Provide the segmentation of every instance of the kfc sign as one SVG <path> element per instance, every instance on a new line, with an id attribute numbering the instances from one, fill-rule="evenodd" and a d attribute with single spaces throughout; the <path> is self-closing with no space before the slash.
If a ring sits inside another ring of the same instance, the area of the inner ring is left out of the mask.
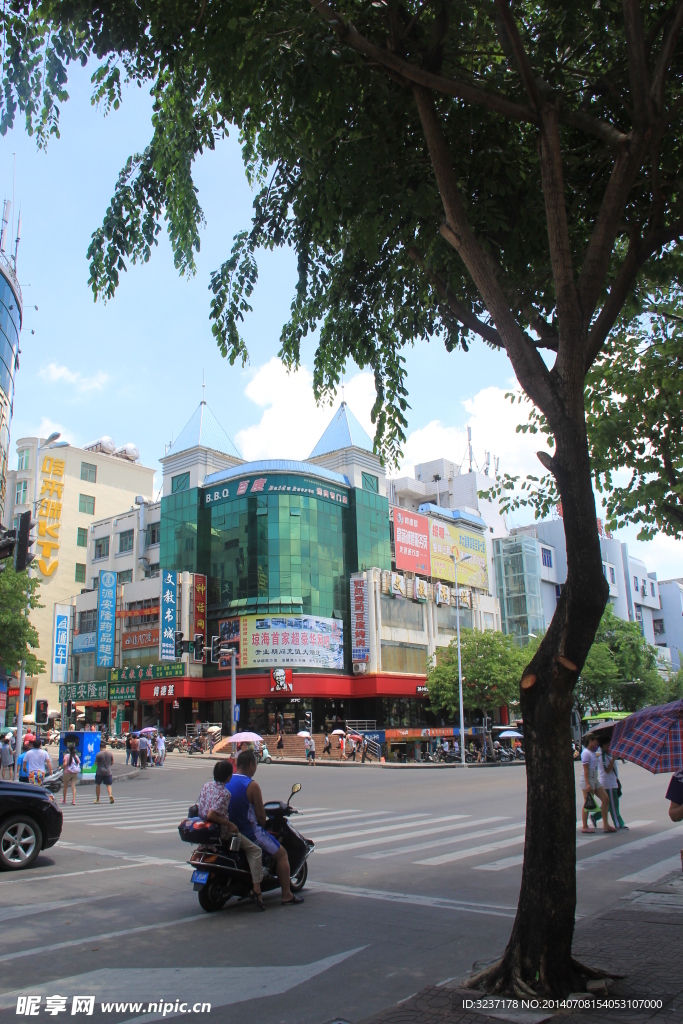
<path id="1" fill-rule="evenodd" d="M 291 669 L 276 668 L 271 670 L 271 685 L 270 687 L 271 693 L 279 693 L 286 694 L 293 691 L 293 673 Z"/>

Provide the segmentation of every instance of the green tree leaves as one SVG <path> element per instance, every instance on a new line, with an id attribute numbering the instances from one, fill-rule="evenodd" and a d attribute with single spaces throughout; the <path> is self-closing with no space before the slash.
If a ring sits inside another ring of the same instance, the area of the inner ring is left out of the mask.
<path id="1" fill-rule="evenodd" d="M 7 564 L 0 576 L 0 664 L 10 673 L 15 673 L 19 670 L 22 659 L 26 659 L 26 673 L 29 677 L 45 671 L 45 663 L 29 650 L 39 648 L 39 639 L 37 631 L 25 613 L 28 595 L 29 604 L 31 609 L 42 607 L 38 600 L 39 581 L 35 578 L 29 579 L 26 571 L 17 574 L 11 565 Z"/>

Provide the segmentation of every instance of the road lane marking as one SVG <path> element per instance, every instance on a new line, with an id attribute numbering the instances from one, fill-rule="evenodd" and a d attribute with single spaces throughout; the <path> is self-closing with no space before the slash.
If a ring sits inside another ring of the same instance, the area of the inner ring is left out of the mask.
<path id="1" fill-rule="evenodd" d="M 164 866 L 155 861 L 150 863 L 142 862 L 113 866 L 104 868 L 86 869 L 71 872 L 61 873 L 53 873 L 41 875 L 36 875 L 35 872 L 31 872 L 31 876 L 0 882 L 0 886 L 13 885 L 23 883 L 44 881 L 54 879 L 66 878 L 97 873 L 136 869 L 147 867 L 157 867 Z M 176 864 L 169 864 L 165 866 L 185 867 L 186 865 L 178 861 Z"/>
<path id="2" fill-rule="evenodd" d="M 323 855 L 374 846 L 385 845 L 389 842 L 396 842 L 404 840 L 413 840 L 420 837 L 435 834 L 442 834 L 455 826 L 438 825 L 428 828 L 417 828 L 410 832 L 406 832 L 391 836 L 383 835 L 377 838 L 362 840 L 355 842 L 340 844 L 326 848 L 316 845 L 316 855 Z M 423 823 L 431 825 L 431 821 Z M 423 824 L 418 822 L 417 826 Z"/>
<path id="3" fill-rule="evenodd" d="M 585 869 L 584 865 L 591 868 L 596 861 L 608 861 L 632 852 L 637 851 L 670 839 L 680 840 L 683 827 L 672 828 L 631 842 L 623 843 L 608 850 L 587 856 L 577 862 L 577 871 Z M 614 838 L 619 833 L 609 834 Z"/>
<path id="4" fill-rule="evenodd" d="M 477 914 L 514 918 L 516 914 L 516 907 L 511 906 L 468 901 L 462 901 L 438 897 L 424 896 L 413 893 L 396 892 L 349 886 L 340 884 L 315 881 L 309 881 L 306 887 L 316 891 L 348 896 L 355 898 L 369 899 Z"/>
<path id="5" fill-rule="evenodd" d="M 655 882 L 666 875 L 675 870 L 680 870 L 681 864 L 681 858 L 679 853 L 679 855 L 660 861 L 650 866 L 635 873 L 624 876 L 618 879 L 619 882 L 640 883 L 640 882 L 647 883 Z"/>
<path id="6" fill-rule="evenodd" d="M 417 861 L 413 863 L 425 866 L 436 866 L 457 861 L 464 859 L 522 843 L 524 842 L 525 836 L 523 835 L 467 849 L 440 855 L 435 857 Z"/>
<path id="7" fill-rule="evenodd" d="M 524 822 L 501 826 L 472 832 L 462 836 L 452 836 L 409 845 L 387 850 L 374 852 L 370 854 L 359 854 L 360 859 L 376 859 L 403 854 L 446 845 L 451 845 L 481 838 L 506 831 L 524 828 Z M 442 829 L 442 831 L 450 831 L 469 826 L 474 823 L 467 822 L 449 826 Z M 500 818 L 484 819 L 482 823 L 488 821 L 505 820 Z"/>
<path id="8" fill-rule="evenodd" d="M 367 829 L 342 832 L 329 835 L 322 835 L 314 834 L 310 837 L 316 842 L 328 841 L 366 835 L 377 835 L 378 827 Z M 423 825 L 433 825 L 438 832 L 438 823 L 442 823 L 469 818 L 470 815 L 454 814 L 438 818 L 419 815 L 410 815 L 405 818 L 422 818 L 413 822 L 417 828 Z M 410 827 L 411 821 L 404 821 L 398 824 L 383 827 L 382 831 L 386 833 Z M 412 838 L 422 832 L 405 833 L 405 838 Z M 348 848 L 354 848 L 355 844 L 349 844 Z M 404 838 L 402 835 L 395 838 Z"/>
<path id="9" fill-rule="evenodd" d="M 207 914 L 201 914 L 183 918 L 109 932 L 61 942 L 16 951 L 0 955 L 0 963 L 83 945 L 92 942 L 109 940 L 114 938 L 123 937 L 168 927 L 199 921 L 207 922 Z"/>
<path id="10" fill-rule="evenodd" d="M 520 854 L 481 865 L 474 865 L 472 870 L 493 871 L 498 871 L 521 865 L 523 865 L 524 855 Z"/>
<path id="11" fill-rule="evenodd" d="M 16 916 L 23 917 L 45 912 L 45 913 L 66 907 L 71 907 L 77 904 L 81 904 L 119 897 L 122 893 L 113 893 L 94 896 L 39 903 L 25 903 L 15 906 L 1 906 L 0 909 L 4 917 L 12 919 Z"/>

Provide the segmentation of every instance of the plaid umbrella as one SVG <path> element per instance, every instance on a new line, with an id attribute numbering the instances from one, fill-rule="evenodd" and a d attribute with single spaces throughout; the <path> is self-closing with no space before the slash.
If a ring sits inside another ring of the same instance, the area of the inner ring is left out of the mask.
<path id="1" fill-rule="evenodd" d="M 639 765 L 654 773 L 675 772 L 683 769 L 683 699 L 668 704 L 645 708 L 620 721 L 615 725 L 609 752 L 614 756 L 623 758 Z"/>

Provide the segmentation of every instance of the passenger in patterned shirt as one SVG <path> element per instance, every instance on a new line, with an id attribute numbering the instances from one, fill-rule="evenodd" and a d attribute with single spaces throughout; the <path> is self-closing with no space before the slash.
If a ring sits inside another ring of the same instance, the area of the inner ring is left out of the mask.
<path id="1" fill-rule="evenodd" d="M 219 824 L 221 828 L 221 841 L 229 840 L 233 834 L 239 834 L 239 829 L 228 819 L 228 810 L 231 795 L 225 787 L 232 777 L 233 769 L 229 760 L 216 761 L 213 772 L 213 780 L 203 785 L 198 801 L 198 814 L 203 820 Z M 250 897 L 260 910 L 265 910 L 261 895 L 260 884 L 263 876 L 262 863 L 262 853 L 260 847 L 242 835 L 240 845 L 247 859 L 253 882 L 253 888 Z"/>

